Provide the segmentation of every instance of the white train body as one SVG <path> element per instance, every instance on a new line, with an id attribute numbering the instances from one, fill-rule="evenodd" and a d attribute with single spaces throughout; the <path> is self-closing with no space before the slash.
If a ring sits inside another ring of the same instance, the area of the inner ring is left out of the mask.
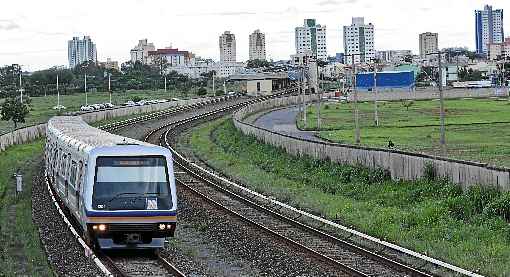
<path id="1" fill-rule="evenodd" d="M 90 126 L 79 117 L 54 117 L 48 122 L 46 147 L 45 152 L 46 174 L 59 199 L 80 226 L 86 239 L 103 249 L 122 248 L 163 248 L 165 238 L 173 236 L 176 225 L 177 202 L 172 157 L 168 149 L 106 132 Z"/>

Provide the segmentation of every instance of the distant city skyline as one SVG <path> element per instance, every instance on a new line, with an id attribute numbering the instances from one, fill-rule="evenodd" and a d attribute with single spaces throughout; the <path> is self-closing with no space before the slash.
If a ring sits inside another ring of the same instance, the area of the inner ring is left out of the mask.
<path id="1" fill-rule="evenodd" d="M 375 50 L 411 49 L 415 55 L 419 53 L 418 34 L 425 32 L 439 33 L 439 48 L 467 46 L 471 50 L 475 50 L 475 10 L 482 10 L 486 4 L 496 9 L 510 10 L 510 1 L 504 0 L 481 1 L 477 0 L 463 0 L 415 2 L 400 0 L 383 1 L 355 0 L 277 1 L 261 0 L 252 5 L 229 0 L 207 1 L 189 0 L 186 5 L 170 5 L 161 0 L 89 1 L 87 7 L 98 7 L 86 10 L 81 3 L 61 0 L 54 1 L 51 6 L 43 1 L 30 0 L 22 2 L 5 2 L 0 11 L 0 65 L 19 63 L 26 70 L 32 71 L 60 65 L 68 65 L 67 41 L 75 37 L 91 36 L 96 44 L 99 61 L 105 61 L 109 57 L 121 63 L 130 60 L 130 49 L 145 37 L 159 49 L 171 45 L 176 48 L 186 49 L 201 57 L 219 60 L 218 37 L 227 29 L 237 36 L 237 61 L 248 60 L 249 50 L 249 35 L 256 29 L 262 29 L 266 36 L 267 60 L 289 59 L 295 52 L 295 27 L 301 25 L 305 18 L 314 18 L 322 25 L 327 26 L 327 48 L 329 57 L 344 51 L 342 27 L 350 24 L 352 17 L 365 17 L 366 21 L 375 25 Z M 505 36 L 510 36 L 510 18 L 504 21 Z"/>

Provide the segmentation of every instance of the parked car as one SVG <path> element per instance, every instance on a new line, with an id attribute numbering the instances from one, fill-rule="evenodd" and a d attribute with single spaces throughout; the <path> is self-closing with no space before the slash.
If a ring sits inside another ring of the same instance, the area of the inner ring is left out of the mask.
<path id="1" fill-rule="evenodd" d="M 171 101 L 180 101 L 180 99 L 178 98 L 171 98 Z"/>
<path id="2" fill-rule="evenodd" d="M 135 103 L 137 107 L 138 106 L 143 106 L 147 104 L 147 101 L 143 100 L 140 101 Z"/>
<path id="3" fill-rule="evenodd" d="M 90 106 L 81 106 L 80 110 L 86 112 L 95 110 L 94 109 L 94 108 Z"/>
<path id="4" fill-rule="evenodd" d="M 165 103 L 169 101 L 166 99 L 160 99 L 155 101 L 157 101 L 157 103 Z"/>
<path id="5" fill-rule="evenodd" d="M 136 103 L 132 101 L 126 101 L 128 102 L 124 103 L 125 106 L 130 107 L 136 106 Z"/>
<path id="6" fill-rule="evenodd" d="M 101 105 L 99 104 L 93 104 L 90 106 L 94 108 L 94 110 L 100 110 L 101 109 Z"/>
<path id="7" fill-rule="evenodd" d="M 53 109 L 56 110 L 61 110 L 66 109 L 66 107 L 62 105 L 56 105 L 58 106 L 54 106 Z"/>
<path id="8" fill-rule="evenodd" d="M 111 103 L 104 103 L 106 109 L 107 108 L 113 108 L 116 106 Z"/>

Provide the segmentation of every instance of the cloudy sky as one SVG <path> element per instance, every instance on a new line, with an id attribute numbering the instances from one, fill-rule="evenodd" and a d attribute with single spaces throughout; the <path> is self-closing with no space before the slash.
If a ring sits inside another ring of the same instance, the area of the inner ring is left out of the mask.
<path id="1" fill-rule="evenodd" d="M 238 60 L 246 60 L 248 56 L 248 36 L 255 28 L 266 32 L 267 55 L 274 60 L 287 59 L 295 51 L 294 28 L 303 24 L 303 18 L 316 18 L 318 23 L 327 26 L 328 54 L 343 52 L 342 26 L 350 24 L 352 16 L 364 16 L 366 22 L 374 23 L 376 30 L 376 50 L 399 49 L 411 49 L 416 53 L 418 49 L 418 33 L 430 31 L 439 33 L 440 47 L 465 46 L 473 49 L 475 44 L 474 31 L 474 10 L 483 8 L 484 4 L 490 4 L 497 8 L 504 8 L 510 14 L 510 0 L 504 0 L 335 0 L 262 0 L 252 1 L 230 0 L 194 0 L 180 1 L 158 0 L 52 0 L 48 1 L 34 0 L 22 0 L 10 1 L 2 0 L 0 11 L 0 65 L 16 63 L 22 64 L 25 70 L 37 70 L 56 65 L 67 65 L 67 41 L 74 36 L 90 35 L 97 45 L 99 61 L 110 57 L 121 62 L 129 60 L 129 50 L 136 45 L 138 39 L 147 38 L 159 48 L 170 46 L 192 51 L 199 56 L 219 59 L 218 36 L 227 29 L 236 34 Z M 510 18 L 503 23 L 510 37 Z"/>

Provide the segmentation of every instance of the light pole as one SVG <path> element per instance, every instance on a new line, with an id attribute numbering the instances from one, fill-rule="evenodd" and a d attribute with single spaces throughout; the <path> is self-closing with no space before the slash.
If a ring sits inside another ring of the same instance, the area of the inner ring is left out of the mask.
<path id="1" fill-rule="evenodd" d="M 87 85 L 87 75 L 85 74 L 84 84 L 85 96 L 85 106 L 88 106 L 88 100 Z"/>
<path id="2" fill-rule="evenodd" d="M 374 122 L 376 127 L 380 126 L 379 125 L 378 106 L 378 97 L 377 78 L 377 64 L 378 66 L 377 60 L 375 60 L 374 65 Z"/>
<path id="3" fill-rule="evenodd" d="M 165 74 L 164 79 L 164 90 L 166 94 L 167 91 L 167 77 Z"/>
<path id="4" fill-rule="evenodd" d="M 111 73 L 108 73 L 108 83 L 109 99 L 109 103 L 112 104 L 112 100 L 111 85 Z"/>
<path id="5" fill-rule="evenodd" d="M 57 73 L 56 79 L 56 83 L 57 97 L 57 108 L 59 111 L 61 107 L 60 106 L 60 101 L 59 86 L 59 77 Z"/>
<path id="6" fill-rule="evenodd" d="M 23 103 L 23 94 L 24 90 L 22 86 L 22 71 L 20 70 L 19 80 L 19 84 L 20 90 L 19 88 L 20 96 L 20 102 Z"/>
<path id="7" fill-rule="evenodd" d="M 443 83 L 442 64 L 442 56 L 443 52 L 439 51 L 435 53 L 430 53 L 427 55 L 438 55 L 438 70 L 439 74 L 438 77 L 438 82 L 440 106 L 440 142 L 441 152 L 442 156 L 447 156 L 446 140 L 445 129 L 445 117 L 444 96 L 442 84 Z"/>
<path id="8" fill-rule="evenodd" d="M 349 54 L 345 56 L 351 56 L 351 60 L 353 68 L 353 70 L 352 68 L 353 74 L 351 84 L 353 90 L 354 96 L 354 111 L 355 131 L 355 143 L 359 145 L 361 140 L 360 137 L 359 114 L 358 101 L 358 94 L 356 86 L 356 73 L 357 75 L 356 69 L 356 65 L 354 57 L 357 56 L 361 56 L 362 54 L 357 53 L 359 54 Z"/>
<path id="9" fill-rule="evenodd" d="M 216 94 L 215 87 L 215 72 L 213 69 L 212 74 L 212 83 L 213 93 Z"/>

